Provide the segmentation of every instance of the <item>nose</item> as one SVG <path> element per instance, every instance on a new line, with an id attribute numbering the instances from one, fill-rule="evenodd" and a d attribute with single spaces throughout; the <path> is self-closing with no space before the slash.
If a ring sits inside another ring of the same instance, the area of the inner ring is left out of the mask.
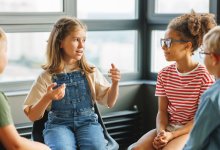
<path id="1" fill-rule="evenodd" d="M 164 44 L 162 47 L 163 50 L 166 51 L 168 49 L 166 45 Z"/>
<path id="2" fill-rule="evenodd" d="M 84 40 L 80 40 L 79 42 L 79 46 L 78 44 L 79 48 L 83 48 L 85 44 L 85 41 Z"/>

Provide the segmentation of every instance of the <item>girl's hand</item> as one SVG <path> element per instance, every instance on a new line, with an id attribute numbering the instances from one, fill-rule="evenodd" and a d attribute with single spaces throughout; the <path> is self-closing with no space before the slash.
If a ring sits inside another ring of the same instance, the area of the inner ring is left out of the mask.
<path id="1" fill-rule="evenodd" d="M 52 84 L 48 86 L 46 95 L 45 96 L 49 98 L 47 99 L 54 100 L 59 100 L 63 98 L 65 94 L 65 90 L 66 86 L 67 85 L 63 84 L 55 89 L 52 89 L 58 84 L 56 83 L 52 83 Z"/>
<path id="2" fill-rule="evenodd" d="M 158 150 L 162 149 L 168 142 L 166 140 L 166 135 L 165 137 L 166 132 L 163 130 L 159 133 L 158 134 L 154 139 L 153 143 L 152 143 L 154 148 Z"/>
<path id="3" fill-rule="evenodd" d="M 120 71 L 116 68 L 114 64 L 111 64 L 111 68 L 112 67 L 109 71 L 109 72 L 108 76 L 111 77 L 112 83 L 116 83 L 120 81 L 121 76 Z"/>
<path id="4" fill-rule="evenodd" d="M 154 148 L 159 149 L 163 148 L 166 144 L 174 138 L 172 133 L 170 132 L 169 132 L 162 130 L 157 136 L 157 138 L 156 136 L 153 142 L 153 144 Z"/>

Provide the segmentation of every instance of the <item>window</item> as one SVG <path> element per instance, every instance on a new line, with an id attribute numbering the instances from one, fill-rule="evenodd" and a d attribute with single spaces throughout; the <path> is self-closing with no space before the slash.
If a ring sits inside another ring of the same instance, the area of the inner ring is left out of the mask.
<path id="1" fill-rule="evenodd" d="M 41 32 L 32 32 L 28 33 L 22 32 L 24 33 L 7 33 L 8 43 L 8 61 L 9 61 L 4 73 L 4 76 L 1 77 L 0 80 L 5 82 L 8 81 L 15 81 L 34 80 L 41 70 L 41 65 L 45 62 L 45 58 L 46 46 L 49 35 L 49 33 Z"/>
<path id="2" fill-rule="evenodd" d="M 137 49 L 136 45 L 137 37 L 137 33 L 134 31 L 101 31 L 97 32 L 89 32 L 88 37 L 86 43 L 86 56 L 88 60 L 100 68 L 103 72 L 107 73 L 111 66 L 111 63 L 113 63 L 119 68 L 122 73 L 130 73 L 137 72 L 137 64 L 136 60 L 137 56 L 137 51 L 134 51 Z"/>
<path id="3" fill-rule="evenodd" d="M 39 0 L 35 1 L 25 0 L 1 0 L 0 3 L 0 11 L 3 12 L 62 12 L 63 10 L 63 0 Z M 52 5 L 53 5 L 53 7 L 49 7 Z"/>
<path id="4" fill-rule="evenodd" d="M 31 2 L 28 0 L 4 0 L 0 2 L 0 26 L 7 32 L 8 40 L 8 57 L 9 61 L 3 76 L 0 76 L 0 90 L 6 92 L 23 90 L 28 90 L 34 80 L 42 70 L 41 65 L 45 63 L 46 44 L 51 30 L 55 22 L 62 16 L 75 16 L 82 20 L 88 27 L 88 37 L 86 43 L 86 54 L 87 60 L 101 69 L 105 75 L 113 62 L 119 68 L 122 74 L 122 79 L 121 81 L 140 78 L 141 74 L 140 65 L 141 60 L 140 57 L 141 52 L 139 40 L 142 28 L 141 27 L 139 15 L 139 0 L 106 1 L 96 0 L 92 1 L 86 0 L 42 0 Z"/>
<path id="5" fill-rule="evenodd" d="M 209 0 L 186 0 L 182 1 L 176 0 L 168 0 L 170 1 L 162 0 L 155 0 L 155 13 L 162 14 L 173 14 L 177 13 L 178 14 L 183 13 L 187 13 L 192 9 L 196 11 L 197 12 L 209 12 Z"/>
<path id="6" fill-rule="evenodd" d="M 77 16 L 81 19 L 134 19 L 136 18 L 135 11 L 135 0 L 119 0 L 121 1 L 115 0 L 108 1 L 98 0 L 79 0 L 77 4 Z"/>

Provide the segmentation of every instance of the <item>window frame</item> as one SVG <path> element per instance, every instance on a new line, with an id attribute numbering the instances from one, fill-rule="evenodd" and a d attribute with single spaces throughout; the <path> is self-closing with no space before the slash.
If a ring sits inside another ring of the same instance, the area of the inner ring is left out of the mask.
<path id="1" fill-rule="evenodd" d="M 34 13 L 26 12 L 19 13 L 9 12 L 4 12 L 0 13 L 0 25 L 7 33 L 26 32 L 50 32 L 52 27 L 56 20 L 62 16 L 77 16 L 77 0 L 63 0 L 64 4 L 63 5 L 63 12 L 50 12 L 46 13 L 38 12 Z M 144 25 L 141 20 L 142 16 L 143 9 L 143 5 L 141 0 L 135 0 L 135 11 L 136 19 L 120 20 L 90 20 L 92 19 L 86 20 L 82 20 L 88 27 L 88 31 L 113 31 L 132 30 L 136 30 L 138 34 L 137 37 L 137 43 L 136 48 L 137 54 L 137 58 L 135 58 L 137 63 L 137 72 L 129 73 L 122 73 L 121 77 L 121 81 L 138 80 L 143 77 L 143 73 L 141 65 L 142 63 L 142 52 L 143 48 L 142 44 Z M 21 81 L 1 82 L 0 86 L 0 90 L 4 92 L 9 92 L 16 93 L 29 90 L 34 80 L 24 80 L 26 81 Z M 104 75 L 107 77 L 107 74 Z"/>

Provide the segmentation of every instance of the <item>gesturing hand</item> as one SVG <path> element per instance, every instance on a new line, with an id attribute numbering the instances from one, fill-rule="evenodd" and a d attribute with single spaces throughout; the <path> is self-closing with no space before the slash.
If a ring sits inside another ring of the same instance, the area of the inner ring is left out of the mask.
<path id="1" fill-rule="evenodd" d="M 48 86 L 46 95 L 49 99 L 54 100 L 59 100 L 63 98 L 65 94 L 65 90 L 66 86 L 67 85 L 63 84 L 55 89 L 52 89 L 58 84 L 56 83 L 52 83 L 52 84 Z"/>
<path id="2" fill-rule="evenodd" d="M 116 68 L 114 64 L 111 64 L 111 70 L 110 68 L 108 76 L 111 77 L 112 83 L 116 83 L 116 82 L 120 81 L 121 76 L 120 71 Z"/>

